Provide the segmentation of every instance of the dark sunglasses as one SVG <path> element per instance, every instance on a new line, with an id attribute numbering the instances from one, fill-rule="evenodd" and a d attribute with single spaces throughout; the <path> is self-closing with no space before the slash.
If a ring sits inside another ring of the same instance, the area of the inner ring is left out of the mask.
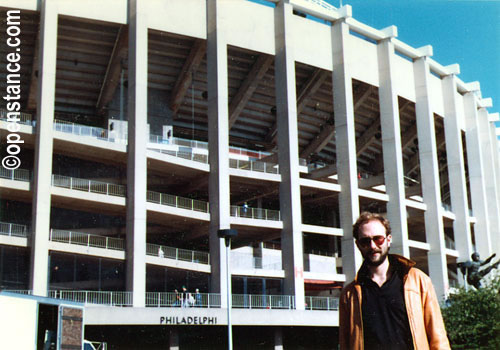
<path id="1" fill-rule="evenodd" d="M 386 236 L 378 235 L 377 236 L 371 237 L 365 237 L 358 239 L 359 244 L 364 247 L 369 247 L 371 244 L 372 239 L 374 243 L 378 246 L 380 246 L 385 242 Z"/>

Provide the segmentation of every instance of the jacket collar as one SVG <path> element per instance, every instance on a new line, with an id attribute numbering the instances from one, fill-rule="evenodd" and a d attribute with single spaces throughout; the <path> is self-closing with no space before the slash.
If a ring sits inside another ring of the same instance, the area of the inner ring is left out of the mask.
<path id="1" fill-rule="evenodd" d="M 413 261 L 403 256 L 395 254 L 389 254 L 388 257 L 390 264 L 400 276 L 401 279 L 404 280 L 409 271 L 416 263 Z M 366 262 L 364 262 L 358 272 L 355 279 L 356 284 L 362 283 L 363 279 L 369 277 L 369 271 Z"/>

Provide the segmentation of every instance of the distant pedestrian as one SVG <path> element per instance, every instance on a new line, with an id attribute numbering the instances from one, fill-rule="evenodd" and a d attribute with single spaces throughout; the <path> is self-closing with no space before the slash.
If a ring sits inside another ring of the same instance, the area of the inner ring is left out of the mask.
<path id="1" fill-rule="evenodd" d="M 201 307 L 202 301 L 202 297 L 198 288 L 196 288 L 195 291 L 195 303 L 196 307 Z"/>
<path id="2" fill-rule="evenodd" d="M 184 286 L 182 286 L 182 307 L 189 307 L 188 302 L 188 293 L 189 295 L 187 288 Z"/>

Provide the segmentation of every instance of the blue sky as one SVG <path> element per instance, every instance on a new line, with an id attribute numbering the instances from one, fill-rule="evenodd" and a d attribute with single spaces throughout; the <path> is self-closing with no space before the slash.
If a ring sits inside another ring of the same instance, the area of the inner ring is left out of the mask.
<path id="1" fill-rule="evenodd" d="M 341 2 L 352 6 L 353 17 L 357 20 L 378 29 L 393 25 L 398 26 L 398 39 L 414 47 L 433 45 L 433 59 L 445 66 L 450 64 L 459 63 L 461 72 L 459 77 L 465 82 L 479 81 L 483 98 L 491 97 L 493 101 L 493 107 L 488 109 L 489 113 L 500 112 L 500 0 L 325 0 L 337 8 Z"/>

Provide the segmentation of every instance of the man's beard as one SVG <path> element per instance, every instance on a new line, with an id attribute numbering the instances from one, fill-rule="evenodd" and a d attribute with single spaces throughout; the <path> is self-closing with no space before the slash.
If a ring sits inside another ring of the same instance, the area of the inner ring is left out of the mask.
<path id="1" fill-rule="evenodd" d="M 368 266 L 378 266 L 383 263 L 386 259 L 390 249 L 390 247 L 386 247 L 388 248 L 385 251 L 383 248 L 375 250 L 370 251 L 363 255 L 364 260 Z M 380 254 L 378 258 L 372 258 L 371 255 L 373 253 L 378 253 Z"/>

